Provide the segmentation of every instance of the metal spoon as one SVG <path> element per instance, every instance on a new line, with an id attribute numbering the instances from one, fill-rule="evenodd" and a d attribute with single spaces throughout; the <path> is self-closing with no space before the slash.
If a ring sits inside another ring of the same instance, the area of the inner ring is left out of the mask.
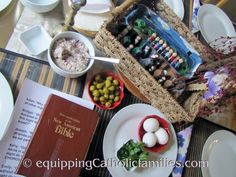
<path id="1" fill-rule="evenodd" d="M 93 56 L 89 56 L 90 60 L 91 59 L 102 61 L 108 62 L 112 63 L 117 64 L 119 63 L 119 59 L 114 58 L 100 57 Z"/>

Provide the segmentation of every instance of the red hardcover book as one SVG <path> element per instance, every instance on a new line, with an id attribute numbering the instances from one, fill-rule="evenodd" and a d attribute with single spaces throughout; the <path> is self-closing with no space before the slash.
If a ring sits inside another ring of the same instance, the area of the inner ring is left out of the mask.
<path id="1" fill-rule="evenodd" d="M 27 149 L 17 170 L 17 174 L 23 175 L 29 177 L 78 177 L 82 167 L 81 163 L 85 160 L 87 152 L 97 125 L 99 118 L 97 113 L 93 111 L 55 95 L 51 95 L 48 100 L 40 117 L 39 122 L 29 143 Z"/>

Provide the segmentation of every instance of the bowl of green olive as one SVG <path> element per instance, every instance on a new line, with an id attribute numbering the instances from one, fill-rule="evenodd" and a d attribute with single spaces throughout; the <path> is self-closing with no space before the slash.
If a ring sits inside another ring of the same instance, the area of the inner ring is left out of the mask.
<path id="1" fill-rule="evenodd" d="M 110 72 L 103 72 L 97 74 L 93 76 L 91 80 L 88 84 L 88 90 L 90 98 L 96 106 L 102 109 L 108 110 L 116 108 L 121 102 L 124 96 L 124 85 L 114 73 Z"/>

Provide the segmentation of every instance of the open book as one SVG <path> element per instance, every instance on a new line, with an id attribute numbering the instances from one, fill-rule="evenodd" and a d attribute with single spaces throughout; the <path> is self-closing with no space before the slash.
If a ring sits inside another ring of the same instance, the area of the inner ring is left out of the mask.
<path id="1" fill-rule="evenodd" d="M 24 82 L 22 87 L 17 98 L 14 110 L 12 114 L 12 121 L 8 130 L 5 136 L 0 142 L 0 177 L 9 176 L 13 177 L 20 176 L 15 174 L 16 170 L 25 151 L 28 143 L 36 126 L 44 106 L 48 99 L 49 95 L 53 94 L 64 98 L 70 101 L 92 110 L 94 108 L 94 104 L 90 102 L 77 97 L 66 94 L 43 86 L 30 80 L 26 79 Z"/>

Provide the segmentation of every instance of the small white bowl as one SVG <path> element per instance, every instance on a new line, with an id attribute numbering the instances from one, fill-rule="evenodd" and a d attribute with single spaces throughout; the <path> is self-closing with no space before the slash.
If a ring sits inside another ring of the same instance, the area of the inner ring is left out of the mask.
<path id="1" fill-rule="evenodd" d="M 23 44 L 29 51 L 30 53 L 34 55 L 38 55 L 43 52 L 47 50 L 50 43 L 52 39 L 51 37 L 42 26 L 35 26 L 27 30 L 20 34 L 19 38 L 20 40 Z"/>
<path id="2" fill-rule="evenodd" d="M 89 51 L 89 55 L 91 56 L 95 56 L 95 51 L 93 46 L 91 42 L 84 36 L 78 33 L 74 32 L 67 31 L 69 32 L 64 32 L 60 33 L 53 38 L 49 46 L 48 53 L 48 60 L 50 65 L 55 72 L 60 75 L 66 77 L 71 78 L 75 78 L 81 76 L 87 72 L 92 66 L 94 62 L 94 60 L 92 59 L 90 59 L 89 63 L 86 69 L 80 72 L 72 72 L 66 71 L 60 68 L 53 60 L 54 60 L 52 56 L 51 57 L 52 48 L 57 40 L 61 38 L 68 38 L 80 40 L 82 42 L 83 42 L 88 49 Z"/>
<path id="3" fill-rule="evenodd" d="M 20 0 L 21 2 L 24 6 L 29 8 L 33 11 L 37 13 L 43 13 L 48 12 L 52 10 L 58 5 L 59 1 L 60 0 Z"/>

